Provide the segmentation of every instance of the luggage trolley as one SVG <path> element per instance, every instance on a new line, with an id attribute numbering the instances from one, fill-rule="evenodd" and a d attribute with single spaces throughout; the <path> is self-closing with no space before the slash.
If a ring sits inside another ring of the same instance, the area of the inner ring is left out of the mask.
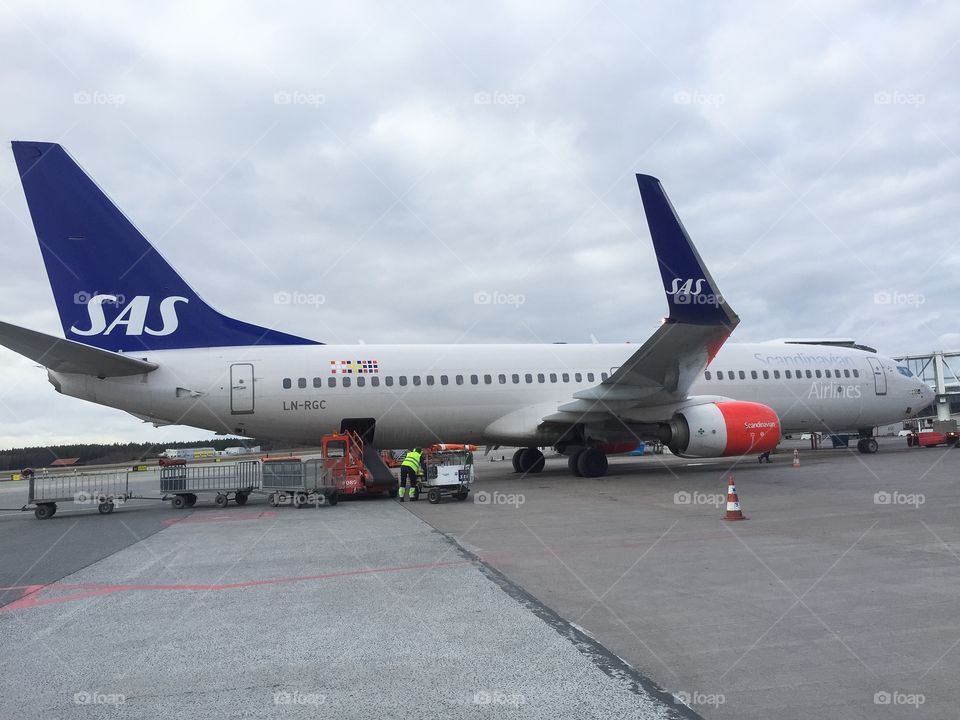
<path id="1" fill-rule="evenodd" d="M 261 491 L 269 494 L 269 504 L 274 507 L 290 504 L 297 508 L 313 505 L 336 505 L 339 499 L 337 486 L 333 478 L 326 470 L 322 459 L 304 459 L 297 457 L 279 457 L 263 459 Z"/>
<path id="2" fill-rule="evenodd" d="M 239 505 L 245 505 L 251 493 L 259 488 L 260 480 L 260 463 L 256 461 L 243 461 L 234 463 L 223 463 L 212 465 L 172 465 L 160 468 L 160 489 L 163 500 L 170 500 L 173 508 L 180 509 L 194 507 L 200 493 L 216 493 L 214 501 L 218 507 L 225 507 L 231 498 Z"/>
<path id="3" fill-rule="evenodd" d="M 425 476 L 417 481 L 418 493 L 426 492 L 428 501 L 432 504 L 438 504 L 443 497 L 453 497 L 460 501 L 465 500 L 469 493 L 469 487 L 474 478 L 474 469 L 471 452 L 467 450 L 444 450 L 440 451 L 429 451 L 426 459 Z"/>
<path id="4" fill-rule="evenodd" d="M 80 472 L 51 474 L 44 471 L 41 475 L 29 470 L 23 473 L 29 478 L 29 490 L 28 503 L 20 509 L 26 512 L 33 505 L 36 519 L 49 519 L 57 512 L 57 503 L 72 502 L 79 504 L 96 504 L 99 514 L 108 514 L 114 511 L 115 505 L 130 499 L 128 471 L 115 471 L 84 473 Z"/>

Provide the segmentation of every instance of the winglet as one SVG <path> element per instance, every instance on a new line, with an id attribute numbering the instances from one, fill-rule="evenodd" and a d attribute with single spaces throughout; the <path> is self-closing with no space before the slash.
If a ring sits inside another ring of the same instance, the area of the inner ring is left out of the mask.
<path id="1" fill-rule="evenodd" d="M 732 330 L 739 322 L 739 318 L 726 303 L 657 178 L 648 175 L 638 174 L 636 176 L 669 307 L 668 321 L 702 325 L 723 325 Z"/>

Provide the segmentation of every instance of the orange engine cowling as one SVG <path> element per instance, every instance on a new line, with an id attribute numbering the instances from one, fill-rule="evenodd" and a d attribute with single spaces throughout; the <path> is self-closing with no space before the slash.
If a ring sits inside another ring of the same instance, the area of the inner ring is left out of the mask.
<path id="1" fill-rule="evenodd" d="M 676 414 L 670 422 L 670 439 L 666 446 L 675 454 L 686 457 L 716 457 L 752 454 L 773 450 L 780 441 L 781 433 L 779 418 L 771 408 L 763 404 L 744 401 L 720 401 L 685 408 Z"/>

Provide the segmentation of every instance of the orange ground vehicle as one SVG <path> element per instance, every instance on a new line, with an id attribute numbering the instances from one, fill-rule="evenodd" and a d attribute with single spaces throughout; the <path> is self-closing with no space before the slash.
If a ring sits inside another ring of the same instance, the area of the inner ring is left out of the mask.
<path id="1" fill-rule="evenodd" d="M 321 450 L 324 466 L 336 485 L 341 495 L 374 494 L 385 493 L 392 497 L 397 495 L 398 482 L 376 449 L 365 443 L 358 433 L 349 430 L 345 432 L 326 435 L 321 439 Z"/>

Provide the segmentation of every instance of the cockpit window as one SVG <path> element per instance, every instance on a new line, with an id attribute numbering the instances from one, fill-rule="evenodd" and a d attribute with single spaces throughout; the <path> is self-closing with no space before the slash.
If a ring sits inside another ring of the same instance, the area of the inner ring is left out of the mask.
<path id="1" fill-rule="evenodd" d="M 897 366 L 897 370 L 898 370 L 900 374 L 904 375 L 906 377 L 913 377 L 913 374 L 909 368 L 904 366 Z"/>

